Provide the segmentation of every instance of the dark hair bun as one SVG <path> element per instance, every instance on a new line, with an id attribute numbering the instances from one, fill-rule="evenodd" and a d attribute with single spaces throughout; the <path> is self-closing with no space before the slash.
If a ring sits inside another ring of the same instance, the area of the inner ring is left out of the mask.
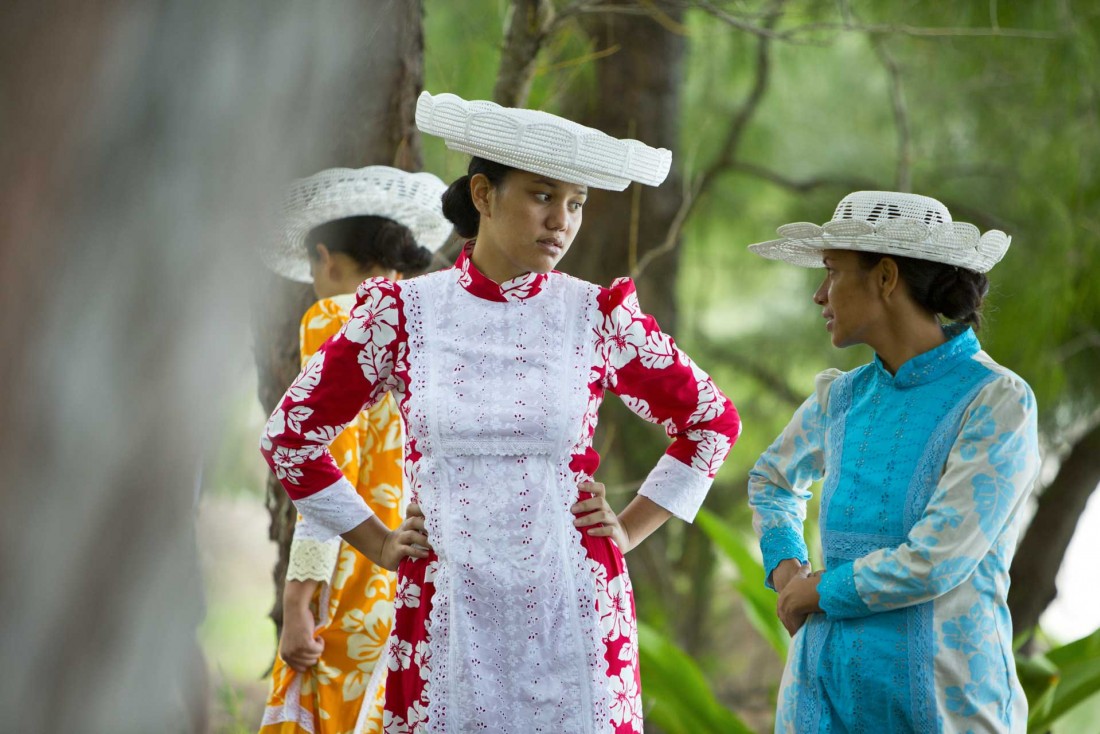
<path id="1" fill-rule="evenodd" d="M 927 292 L 927 305 L 933 310 L 954 321 L 972 324 L 976 326 L 980 325 L 980 308 L 989 288 L 989 283 L 986 275 L 961 268 L 947 266 L 943 266 L 929 285 Z"/>
<path id="2" fill-rule="evenodd" d="M 455 230 L 460 237 L 471 238 L 477 236 L 480 219 L 480 215 L 473 202 L 470 190 L 470 175 L 468 174 L 455 180 L 442 195 L 442 208 L 445 217 L 454 224 Z"/>
<path id="3" fill-rule="evenodd" d="M 378 229 L 376 236 L 376 252 L 380 264 L 385 268 L 395 270 L 406 275 L 415 275 L 427 269 L 432 259 L 431 251 L 419 245 L 408 228 L 392 220 L 385 219 Z"/>
<path id="4" fill-rule="evenodd" d="M 364 270 L 377 266 L 409 276 L 415 275 L 427 269 L 432 259 L 432 252 L 417 243 L 411 231 L 405 226 L 389 218 L 377 216 L 359 215 L 332 221 L 313 229 L 306 237 L 307 251 L 312 258 L 316 255 L 316 244 L 324 244 L 330 251 L 343 253 L 349 256 Z"/>

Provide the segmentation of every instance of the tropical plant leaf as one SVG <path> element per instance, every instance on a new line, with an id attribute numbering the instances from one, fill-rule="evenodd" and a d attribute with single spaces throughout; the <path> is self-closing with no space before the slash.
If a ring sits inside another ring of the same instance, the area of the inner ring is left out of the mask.
<path id="1" fill-rule="evenodd" d="M 754 541 L 749 540 L 747 534 L 737 530 L 713 513 L 704 508 L 700 510 L 695 522 L 734 565 L 739 576 L 733 585 L 742 598 L 746 615 L 750 623 L 778 654 L 781 660 L 785 660 L 789 643 L 789 636 L 775 613 L 776 594 L 765 586 L 763 566 L 752 550 Z"/>
<path id="2" fill-rule="evenodd" d="M 752 730 L 735 714 L 717 701 L 704 675 L 695 662 L 671 641 L 652 627 L 640 622 L 638 627 L 639 649 L 643 682 L 642 689 L 649 705 L 645 720 L 659 726 L 670 734 L 752 734 Z"/>

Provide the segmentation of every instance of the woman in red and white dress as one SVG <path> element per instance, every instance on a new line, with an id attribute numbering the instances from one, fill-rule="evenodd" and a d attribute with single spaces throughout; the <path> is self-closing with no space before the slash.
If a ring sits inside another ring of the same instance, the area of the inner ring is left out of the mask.
<path id="1" fill-rule="evenodd" d="M 307 365 L 279 407 L 299 417 L 264 432 L 262 450 L 313 532 L 338 534 L 380 565 L 397 569 L 396 621 L 387 653 L 386 732 L 642 732 L 642 719 L 634 602 L 623 556 L 672 515 L 691 521 L 741 427 L 734 406 L 638 305 L 632 282 L 622 278 L 606 289 L 553 270 L 578 232 L 588 186 L 621 190 L 632 180 L 658 185 L 671 164 L 668 151 L 613 138 L 550 114 L 424 93 L 417 105 L 417 126 L 444 137 L 450 147 L 473 153 L 469 172 L 444 193 L 444 213 L 469 240 L 453 268 L 398 283 L 371 279 L 360 285 L 350 321 Z M 325 446 L 348 420 L 388 392 L 396 397 L 406 424 L 405 482 L 423 517 L 413 517 L 391 532 L 372 515 L 333 463 Z M 600 459 L 591 444 L 599 406 L 609 389 L 642 418 L 663 425 L 673 441 L 628 507 L 617 513 L 607 504 L 604 487 L 592 479 Z"/>

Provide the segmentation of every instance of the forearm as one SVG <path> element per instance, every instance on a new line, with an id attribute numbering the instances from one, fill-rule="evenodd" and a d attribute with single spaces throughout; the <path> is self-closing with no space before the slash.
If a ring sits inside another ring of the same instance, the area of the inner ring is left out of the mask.
<path id="1" fill-rule="evenodd" d="M 630 503 L 619 515 L 619 520 L 629 540 L 629 547 L 620 549 L 624 554 L 635 547 L 672 517 L 672 513 L 648 498 L 643 496 L 636 496 Z"/>
<path id="2" fill-rule="evenodd" d="M 383 547 L 390 530 L 377 516 L 371 515 L 368 519 L 340 536 L 350 545 L 376 565 L 383 566 Z"/>
<path id="3" fill-rule="evenodd" d="M 320 583 L 315 580 L 287 580 L 284 586 L 283 597 L 283 608 L 284 618 L 307 611 Z"/>

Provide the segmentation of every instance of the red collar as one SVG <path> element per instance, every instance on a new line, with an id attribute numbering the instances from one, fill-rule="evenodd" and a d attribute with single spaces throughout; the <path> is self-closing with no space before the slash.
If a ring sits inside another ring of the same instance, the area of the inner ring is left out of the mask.
<path id="1" fill-rule="evenodd" d="M 472 262 L 470 255 L 474 246 L 474 241 L 470 240 L 465 244 L 456 261 L 455 267 L 459 272 L 459 284 L 471 294 L 483 299 L 496 302 L 510 302 L 528 299 L 541 292 L 548 275 L 528 272 L 500 284 L 495 282 L 480 272 Z"/>

